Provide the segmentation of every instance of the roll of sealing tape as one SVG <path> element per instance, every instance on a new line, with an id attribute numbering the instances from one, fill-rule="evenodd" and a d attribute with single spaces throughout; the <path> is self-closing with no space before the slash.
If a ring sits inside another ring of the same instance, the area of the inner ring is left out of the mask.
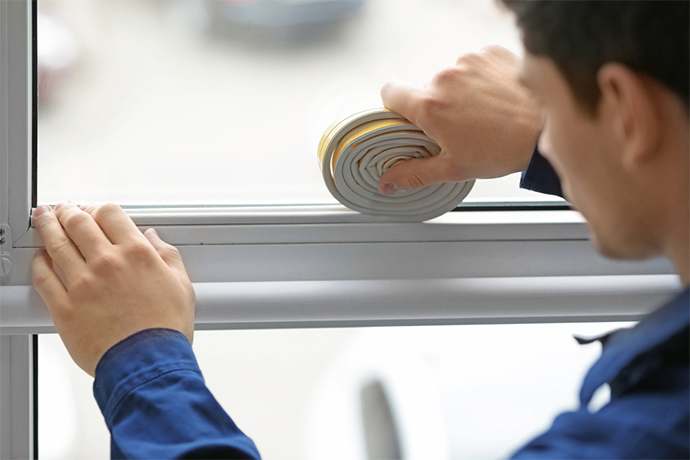
<path id="1" fill-rule="evenodd" d="M 440 152 L 441 148 L 419 128 L 400 115 L 386 109 L 373 109 L 355 114 L 331 125 L 322 136 L 318 150 L 318 156 L 324 181 L 331 194 L 346 207 L 365 214 L 388 216 L 401 221 L 423 221 L 437 217 L 455 208 L 468 195 L 475 181 L 435 184 L 418 189 L 400 190 L 386 197 L 378 192 L 378 183 L 381 176 L 388 168 L 400 162 L 416 158 L 435 156 Z"/>

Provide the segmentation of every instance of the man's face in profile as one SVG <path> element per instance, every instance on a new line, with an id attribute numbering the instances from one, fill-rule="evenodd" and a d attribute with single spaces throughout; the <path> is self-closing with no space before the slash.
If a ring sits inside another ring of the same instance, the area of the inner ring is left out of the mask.
<path id="1" fill-rule="evenodd" d="M 635 258 L 645 255 L 635 249 L 636 241 L 640 241 L 634 214 L 629 212 L 635 207 L 634 196 L 630 191 L 620 159 L 620 147 L 616 142 L 615 126 L 610 121 L 608 115 L 602 116 L 599 110 L 594 114 L 588 113 L 576 99 L 572 90 L 558 68 L 551 59 L 526 53 L 523 65 L 521 80 L 532 91 L 545 117 L 545 121 L 539 143 L 539 150 L 550 162 L 560 177 L 565 196 L 587 219 L 592 241 L 597 250 L 604 255 L 617 258 Z"/>

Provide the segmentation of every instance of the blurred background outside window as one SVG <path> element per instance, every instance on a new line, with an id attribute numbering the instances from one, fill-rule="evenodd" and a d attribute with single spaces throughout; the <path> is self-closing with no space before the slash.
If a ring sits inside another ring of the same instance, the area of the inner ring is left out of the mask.
<path id="1" fill-rule="evenodd" d="M 631 323 L 566 323 L 560 324 L 488 325 L 221 331 L 196 331 L 194 349 L 209 389 L 242 430 L 254 440 L 265 460 L 369 460 L 387 458 L 436 460 L 505 458 L 530 438 L 547 429 L 557 413 L 577 408 L 577 394 L 584 374 L 600 353 L 600 344 L 578 345 L 572 335 L 593 336 Z M 56 334 L 39 337 L 39 458 L 44 459 L 109 459 L 109 434 L 92 394 L 92 379 L 72 362 Z M 607 393 L 597 393 L 595 406 L 607 401 Z"/>
<path id="2" fill-rule="evenodd" d="M 166 204 L 326 204 L 335 202 L 324 186 L 316 159 L 316 147 L 325 128 L 338 119 L 364 109 L 382 106 L 378 91 L 389 79 L 401 79 L 423 86 L 438 71 L 453 64 L 459 56 L 491 44 L 500 44 L 519 54 L 522 50 L 512 18 L 489 0 L 39 0 L 38 7 L 39 138 L 38 201 L 51 204 L 64 200 L 157 205 Z M 549 197 L 519 190 L 515 174 L 509 178 L 479 182 L 467 200 L 543 200 Z"/>

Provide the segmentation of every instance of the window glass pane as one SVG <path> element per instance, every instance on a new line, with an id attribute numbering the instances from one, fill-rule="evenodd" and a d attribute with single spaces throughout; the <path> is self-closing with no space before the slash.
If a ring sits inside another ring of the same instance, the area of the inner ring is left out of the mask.
<path id="1" fill-rule="evenodd" d="M 388 406 L 389 424 L 395 427 L 400 447 L 408 453 L 422 445 L 427 459 L 503 458 L 529 438 L 549 427 L 554 415 L 576 407 L 578 389 L 586 371 L 601 353 L 599 343 L 578 346 L 571 334 L 590 336 L 628 325 L 632 323 L 547 324 L 352 328 L 196 332 L 194 348 L 208 387 L 241 429 L 253 439 L 265 459 L 365 459 L 368 445 L 390 445 L 390 430 L 375 429 L 373 421 L 382 419 Z M 109 457 L 109 435 L 91 392 L 92 380 L 72 363 L 57 335 L 42 335 L 39 339 L 39 452 L 42 459 L 74 458 L 105 459 Z M 606 402 L 606 394 L 598 395 L 598 405 Z"/>
<path id="2" fill-rule="evenodd" d="M 323 183 L 316 158 L 316 147 L 323 131 L 336 119 L 366 108 L 381 106 L 379 90 L 385 81 L 396 78 L 422 85 L 437 71 L 454 63 L 458 56 L 496 42 L 518 53 L 522 50 L 510 16 L 500 11 L 493 0 L 454 1 L 442 0 L 280 0 L 268 1 L 192 0 L 40 0 L 38 21 L 39 135 L 38 197 L 41 202 L 73 201 L 115 201 L 125 204 L 239 204 L 334 203 Z M 478 184 L 469 199 L 544 199 L 544 196 L 518 190 L 517 176 Z"/>

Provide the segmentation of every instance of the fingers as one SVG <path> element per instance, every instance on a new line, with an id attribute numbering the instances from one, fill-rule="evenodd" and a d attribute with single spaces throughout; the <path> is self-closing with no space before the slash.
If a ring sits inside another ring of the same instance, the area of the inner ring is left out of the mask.
<path id="1" fill-rule="evenodd" d="M 425 128 L 418 123 L 421 122 L 417 108 L 418 102 L 424 97 L 424 90 L 406 82 L 398 80 L 393 80 L 386 83 L 381 90 L 381 97 L 385 107 L 401 115 L 417 126 L 423 129 Z"/>
<path id="2" fill-rule="evenodd" d="M 142 240 L 145 238 L 131 219 L 120 206 L 111 203 L 100 206 L 89 206 L 85 207 L 85 211 L 89 213 L 100 227 L 105 236 L 114 244 L 123 244 L 135 240 Z"/>
<path id="3" fill-rule="evenodd" d="M 39 249 L 35 255 L 31 267 L 31 272 L 34 285 L 35 288 L 46 304 L 53 317 L 54 315 L 54 310 L 62 305 L 67 305 L 67 291 L 53 268 L 53 262 L 46 249 Z"/>
<path id="4" fill-rule="evenodd" d="M 519 63 L 520 59 L 518 56 L 503 46 L 493 44 L 484 47 L 480 49 L 479 53 L 480 55 L 493 56 L 515 64 Z"/>
<path id="5" fill-rule="evenodd" d="M 59 204 L 56 208 L 55 213 L 58 219 L 61 224 L 87 261 L 92 257 L 98 254 L 111 245 L 101 229 L 91 215 L 76 207 L 75 205 L 70 203 L 66 204 Z"/>
<path id="6" fill-rule="evenodd" d="M 65 274 L 69 278 L 72 273 L 76 273 L 83 269 L 85 262 L 82 254 L 63 228 L 56 215 L 50 207 L 43 205 L 36 208 L 33 214 L 33 222 L 35 227 L 42 239 L 48 253 L 52 259 Z"/>
<path id="7" fill-rule="evenodd" d="M 168 244 L 162 240 L 155 229 L 149 228 L 144 233 L 144 235 L 156 250 L 163 260 L 170 268 L 186 275 L 186 271 L 179 251 L 173 246 Z"/>
<path id="8" fill-rule="evenodd" d="M 414 159 L 398 163 L 387 170 L 381 177 L 379 181 L 378 188 L 379 192 L 386 196 L 391 194 L 400 189 L 415 189 L 436 183 L 452 181 L 451 176 L 451 169 L 448 156 L 442 152 L 438 155 L 433 157 Z"/>

